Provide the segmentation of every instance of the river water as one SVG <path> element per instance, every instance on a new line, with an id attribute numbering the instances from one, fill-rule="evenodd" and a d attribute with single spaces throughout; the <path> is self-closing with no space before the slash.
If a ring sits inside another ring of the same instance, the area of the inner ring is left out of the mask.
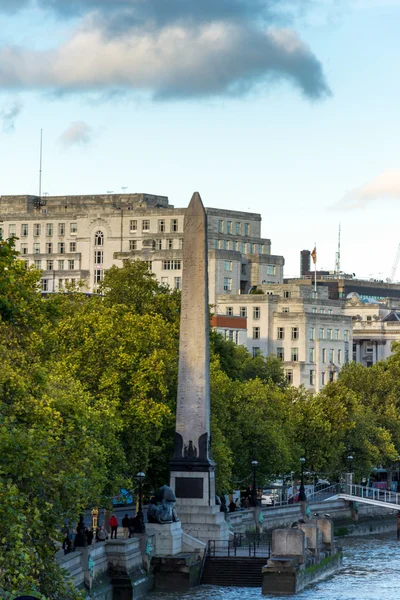
<path id="1" fill-rule="evenodd" d="M 340 539 L 338 544 L 343 547 L 344 556 L 342 570 L 335 575 L 311 586 L 295 596 L 296 600 L 384 600 L 395 600 L 400 597 L 400 543 L 394 533 L 385 535 L 346 538 Z M 157 593 L 147 596 L 147 600 L 212 600 L 255 600 L 265 598 L 258 588 L 225 588 L 210 586 L 201 586 L 192 591 L 182 594 L 175 594 Z M 275 596 L 267 596 L 271 600 L 279 599 Z"/>

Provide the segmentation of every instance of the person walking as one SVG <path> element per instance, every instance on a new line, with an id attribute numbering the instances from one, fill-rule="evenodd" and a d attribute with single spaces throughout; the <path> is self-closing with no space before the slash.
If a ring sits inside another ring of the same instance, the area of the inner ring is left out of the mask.
<path id="1" fill-rule="evenodd" d="M 111 530 L 111 538 L 112 540 L 114 535 L 114 539 L 117 539 L 118 521 L 118 520 L 115 514 L 113 514 L 109 521 L 109 523 Z"/>
<path id="2" fill-rule="evenodd" d="M 124 540 L 128 539 L 129 534 L 130 520 L 128 514 L 125 514 L 125 516 L 122 520 L 122 524 L 124 537 Z"/>

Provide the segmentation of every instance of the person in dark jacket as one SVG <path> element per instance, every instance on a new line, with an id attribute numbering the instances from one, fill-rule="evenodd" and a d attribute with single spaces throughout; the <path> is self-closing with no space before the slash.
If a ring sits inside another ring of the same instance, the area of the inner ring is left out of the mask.
<path id="1" fill-rule="evenodd" d="M 64 536 L 65 536 L 62 543 L 62 548 L 64 551 L 64 555 L 66 555 L 72 551 L 72 541 L 69 537 L 68 533 L 65 533 Z"/>
<path id="2" fill-rule="evenodd" d="M 122 524 L 124 537 L 124 540 L 128 539 L 129 533 L 130 520 L 127 513 L 125 516 L 122 520 Z"/>
<path id="3" fill-rule="evenodd" d="M 135 532 L 135 517 L 131 516 L 129 520 L 129 537 L 132 538 Z"/>
<path id="4" fill-rule="evenodd" d="M 94 536 L 94 534 L 91 528 L 87 527 L 86 526 L 85 535 L 86 533 L 87 542 L 89 546 L 92 545 L 93 540 Z"/>

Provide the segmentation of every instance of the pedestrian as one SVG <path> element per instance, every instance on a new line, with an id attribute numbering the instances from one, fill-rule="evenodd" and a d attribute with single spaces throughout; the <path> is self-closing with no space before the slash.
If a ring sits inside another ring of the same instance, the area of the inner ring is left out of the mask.
<path id="1" fill-rule="evenodd" d="M 64 555 L 66 555 L 72 551 L 72 541 L 69 536 L 67 532 L 64 534 L 64 538 L 62 544 L 62 548 L 64 551 Z"/>
<path id="2" fill-rule="evenodd" d="M 118 521 L 118 520 L 115 514 L 113 514 L 109 521 L 109 524 L 111 528 L 111 539 L 113 539 L 113 535 L 115 539 L 117 539 Z"/>
<path id="3" fill-rule="evenodd" d="M 91 528 L 87 527 L 86 526 L 85 535 L 86 533 L 87 542 L 89 546 L 92 545 L 93 540 L 94 536 L 94 534 Z"/>
<path id="4" fill-rule="evenodd" d="M 397 514 L 397 539 L 400 539 L 400 511 L 398 511 Z"/>
<path id="5" fill-rule="evenodd" d="M 95 541 L 101 542 L 105 541 L 108 539 L 108 535 L 106 531 L 103 526 L 101 526 L 98 528 L 97 535 L 97 540 Z"/>
<path id="6" fill-rule="evenodd" d="M 232 513 L 236 511 L 236 505 L 234 501 L 233 502 L 233 498 L 229 505 L 229 512 Z"/>
<path id="7" fill-rule="evenodd" d="M 122 524 L 124 537 L 124 540 L 128 539 L 129 533 L 130 520 L 128 514 L 125 514 L 125 516 L 122 520 Z"/>
<path id="8" fill-rule="evenodd" d="M 129 538 L 133 537 L 133 536 L 135 532 L 135 517 L 131 516 L 129 519 Z"/>
<path id="9" fill-rule="evenodd" d="M 243 507 L 246 511 L 247 510 L 250 508 L 250 502 L 248 498 L 249 497 L 246 497 L 243 502 Z"/>

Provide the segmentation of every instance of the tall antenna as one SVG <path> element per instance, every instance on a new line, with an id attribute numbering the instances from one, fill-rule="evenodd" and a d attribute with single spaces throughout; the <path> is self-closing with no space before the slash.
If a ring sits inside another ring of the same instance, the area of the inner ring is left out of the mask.
<path id="1" fill-rule="evenodd" d="M 41 198 L 42 192 L 41 194 L 42 182 L 42 151 L 43 133 L 43 129 L 41 129 L 40 132 L 40 155 L 39 174 L 39 198 Z"/>
<path id="2" fill-rule="evenodd" d="M 338 242 L 338 246 L 336 254 L 335 265 L 335 274 L 338 279 L 341 269 L 341 264 L 340 266 L 341 258 L 341 225 L 339 222 Z"/>

